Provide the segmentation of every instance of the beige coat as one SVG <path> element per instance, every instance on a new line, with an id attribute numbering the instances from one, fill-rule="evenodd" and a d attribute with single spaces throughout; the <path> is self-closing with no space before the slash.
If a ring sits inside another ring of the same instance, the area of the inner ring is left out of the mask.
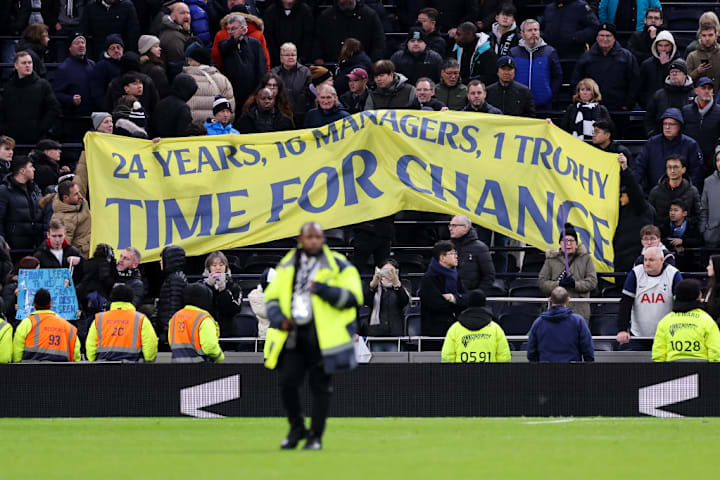
<path id="1" fill-rule="evenodd" d="M 192 76 L 195 80 L 198 86 L 197 91 L 187 102 L 191 109 L 193 122 L 204 122 L 214 117 L 212 110 L 213 103 L 216 95 L 220 94 L 227 98 L 231 105 L 234 113 L 235 111 L 235 101 L 232 86 L 229 80 L 214 67 L 205 65 L 201 66 L 187 66 L 183 67 L 183 72 Z M 235 118 L 233 114 L 231 121 Z"/>
<path id="2" fill-rule="evenodd" d="M 75 176 L 73 182 L 79 186 L 79 190 L 83 198 L 88 198 L 88 175 L 86 155 L 85 151 L 83 150 L 80 155 L 78 163 L 75 170 Z"/>
<path id="3" fill-rule="evenodd" d="M 56 193 L 44 196 L 39 205 L 44 208 L 47 204 L 52 203 L 53 214 L 51 220 L 61 220 L 65 226 L 66 232 L 66 239 L 69 244 L 77 248 L 85 258 L 89 257 L 91 230 L 91 216 L 88 204 L 84 198 L 79 205 L 71 205 L 63 203 L 58 197 Z"/>
<path id="4" fill-rule="evenodd" d="M 575 288 L 567 288 L 570 298 L 589 298 L 591 292 L 597 285 L 597 279 L 596 272 L 592 258 L 584 245 L 579 245 L 575 254 L 569 257 L 570 265 L 570 272 L 575 280 Z M 539 287 L 542 293 L 549 296 L 554 288 L 559 286 L 559 278 L 565 270 L 564 254 L 559 250 L 547 250 L 546 255 L 546 260 L 538 276 Z M 589 322 L 591 312 L 590 303 L 571 303 L 569 306 L 575 313 L 582 316 Z"/>

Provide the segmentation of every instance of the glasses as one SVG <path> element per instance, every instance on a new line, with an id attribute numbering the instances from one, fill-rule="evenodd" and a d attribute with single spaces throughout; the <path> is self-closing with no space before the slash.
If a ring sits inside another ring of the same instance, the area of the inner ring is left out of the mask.
<path id="1" fill-rule="evenodd" d="M 563 241 L 567 244 L 573 244 L 578 242 L 573 238 L 567 238 Z"/>
<path id="2" fill-rule="evenodd" d="M 647 16 L 646 18 L 649 20 L 660 20 L 663 18 L 659 16 Z"/>
<path id="3" fill-rule="evenodd" d="M 463 224 L 456 224 L 450 223 L 449 226 L 449 228 L 458 228 L 465 227 L 465 225 Z"/>
<path id="4" fill-rule="evenodd" d="M 679 170 L 683 168 L 682 166 L 674 165 L 668 165 L 666 168 L 666 169 L 671 171 L 675 170 Z"/>
<path id="5" fill-rule="evenodd" d="M 444 254 L 442 255 L 449 256 L 453 256 L 457 257 L 458 255 L 456 251 L 451 251 Z"/>

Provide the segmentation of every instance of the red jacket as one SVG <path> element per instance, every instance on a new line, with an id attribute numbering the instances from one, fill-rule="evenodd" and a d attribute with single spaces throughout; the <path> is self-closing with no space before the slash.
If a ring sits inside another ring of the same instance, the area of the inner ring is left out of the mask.
<path id="1" fill-rule="evenodd" d="M 248 36 L 257 39 L 261 44 L 265 56 L 267 67 L 267 71 L 270 71 L 270 57 L 265 38 L 263 32 L 264 28 L 264 24 L 263 20 L 255 16 L 248 14 L 238 13 L 246 18 L 248 29 Z M 230 38 L 226 28 L 228 15 L 221 20 L 221 25 L 222 29 L 215 35 L 211 53 L 212 59 L 216 66 L 222 70 L 222 60 L 219 48 L 219 43 Z"/>

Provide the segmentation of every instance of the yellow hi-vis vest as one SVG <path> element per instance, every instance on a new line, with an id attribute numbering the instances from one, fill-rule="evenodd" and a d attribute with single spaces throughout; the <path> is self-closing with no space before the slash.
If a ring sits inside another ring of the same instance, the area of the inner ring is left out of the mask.
<path id="1" fill-rule="evenodd" d="M 652 361 L 672 361 L 684 359 L 695 359 L 716 362 L 720 361 L 720 331 L 713 318 L 700 308 L 698 308 L 685 312 L 673 312 L 662 318 L 658 325 L 652 349 Z"/>
<path id="2" fill-rule="evenodd" d="M 357 314 L 355 307 L 340 309 L 322 299 L 317 295 L 311 294 L 314 324 L 320 349 L 324 360 L 325 369 L 328 374 L 353 368 L 358 365 L 354 356 L 353 337 L 355 330 L 354 324 Z M 358 271 L 345 257 L 324 246 L 319 269 L 314 278 L 314 282 L 342 288 L 355 297 L 357 306 L 363 303 L 362 286 Z M 276 269 L 276 275 L 265 291 L 265 299 L 268 310 L 273 306 L 279 307 L 285 318 L 290 319 L 295 275 L 296 256 L 301 254 L 299 249 L 293 249 L 281 260 Z M 266 369 L 274 369 L 277 365 L 278 360 L 289 333 L 276 328 L 269 328 L 265 342 L 264 353 Z"/>
<path id="3" fill-rule="evenodd" d="M 492 320 L 487 326 L 475 331 L 465 328 L 460 322 L 455 322 L 448 331 L 442 347 L 442 363 L 477 363 L 510 362 L 511 356 L 508 342 L 502 328 Z"/>

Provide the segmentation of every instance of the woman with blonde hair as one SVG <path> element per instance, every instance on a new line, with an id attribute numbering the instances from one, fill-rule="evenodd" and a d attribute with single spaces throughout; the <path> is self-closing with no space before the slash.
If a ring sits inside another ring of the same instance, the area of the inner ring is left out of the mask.
<path id="1" fill-rule="evenodd" d="M 606 107 L 600 104 L 602 97 L 598 84 L 592 78 L 584 78 L 578 82 L 572 104 L 568 106 L 560 125 L 565 131 L 582 140 L 588 140 L 592 138 L 594 124 L 601 120 L 610 121 L 610 116 Z"/>

